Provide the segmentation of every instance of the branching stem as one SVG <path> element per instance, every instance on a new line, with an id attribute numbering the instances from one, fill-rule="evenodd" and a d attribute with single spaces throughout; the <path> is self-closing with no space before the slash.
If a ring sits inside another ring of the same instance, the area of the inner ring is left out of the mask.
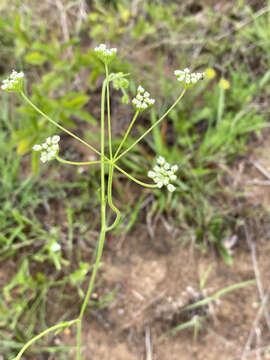
<path id="1" fill-rule="evenodd" d="M 100 182 L 101 188 L 100 195 L 101 229 L 96 254 L 96 258 L 91 275 L 86 293 L 77 319 L 58 324 L 47 329 L 26 343 L 18 354 L 14 360 L 20 360 L 24 352 L 35 342 L 42 337 L 49 333 L 72 325 L 77 323 L 77 343 L 76 360 L 81 360 L 81 347 L 82 325 L 84 315 L 95 284 L 96 275 L 100 266 L 105 240 L 106 232 L 114 229 L 120 222 L 121 214 L 119 210 L 113 203 L 112 190 L 112 185 L 114 169 L 116 169 L 133 181 L 140 185 L 149 188 L 157 188 L 157 184 L 147 184 L 137 179 L 117 165 L 117 161 L 126 154 L 140 141 L 158 125 L 178 103 L 182 98 L 186 90 L 185 87 L 172 106 L 166 111 L 164 115 L 139 137 L 135 142 L 119 155 L 118 154 L 124 145 L 140 111 L 136 111 L 126 132 L 113 157 L 112 146 L 111 121 L 110 113 L 109 70 L 106 62 L 105 67 L 106 78 L 103 82 L 101 100 L 101 122 L 100 143 L 101 149 L 100 151 L 57 123 L 36 106 L 21 90 L 20 93 L 24 100 L 41 115 L 51 123 L 83 144 L 100 156 L 100 160 L 85 162 L 76 162 L 63 159 L 57 155 L 56 158 L 61 163 L 78 166 L 100 164 Z M 109 158 L 105 154 L 105 98 L 107 95 L 107 110 L 108 132 Z M 106 209 L 107 200 L 110 207 L 116 215 L 114 222 L 108 227 L 106 223 Z M 105 164 L 109 165 L 109 174 L 107 188 L 107 199 L 105 193 Z"/>
<path id="2" fill-rule="evenodd" d="M 170 108 L 162 115 L 160 119 L 156 121 L 153 125 L 140 136 L 132 145 L 118 156 L 115 160 L 117 161 L 128 152 L 138 143 L 155 128 L 173 109 L 179 102 L 182 98 L 184 95 L 186 91 L 186 88 L 184 88 L 179 96 Z"/>

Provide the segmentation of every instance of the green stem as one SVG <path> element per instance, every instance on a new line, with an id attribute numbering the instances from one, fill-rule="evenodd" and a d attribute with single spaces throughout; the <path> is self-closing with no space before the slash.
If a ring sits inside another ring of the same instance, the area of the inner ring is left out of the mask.
<path id="1" fill-rule="evenodd" d="M 108 65 L 106 64 L 105 63 L 106 81 L 107 95 L 106 93 L 107 101 L 107 111 L 108 129 L 108 136 L 109 150 L 110 158 L 112 161 L 112 144 L 111 127 L 110 109 L 110 98 L 109 81 L 109 76 Z"/>
<path id="2" fill-rule="evenodd" d="M 184 88 L 179 96 L 174 103 L 158 121 L 153 124 L 149 129 L 145 131 L 145 133 L 138 138 L 131 146 L 122 153 L 115 159 L 116 161 L 118 160 L 128 152 L 139 142 L 161 122 L 168 114 L 178 103 L 182 98 L 184 95 L 186 91 L 186 88 Z"/>
<path id="3" fill-rule="evenodd" d="M 95 280 L 100 263 L 103 251 L 104 244 L 105 240 L 106 229 L 105 225 L 101 230 L 98 246 L 96 260 L 94 265 L 86 295 L 81 308 L 77 326 L 77 360 L 81 360 L 81 343 L 82 323 L 83 317 L 90 297 L 92 293 L 94 286 Z M 102 212 L 104 213 L 103 215 L 105 219 L 105 205 Z"/>
<path id="4" fill-rule="evenodd" d="M 77 319 L 61 323 L 53 326 L 47 329 L 36 336 L 27 342 L 20 351 L 14 360 L 20 360 L 23 354 L 27 349 L 29 347 L 35 342 L 47 334 L 54 331 L 64 327 L 69 327 L 73 324 L 78 322 L 78 319 Z"/>
<path id="5" fill-rule="evenodd" d="M 61 158 L 62 157 L 56 156 L 56 159 L 60 162 L 65 164 L 82 166 L 85 165 L 90 165 L 99 164 L 102 162 L 100 161 L 81 162 L 75 162 L 66 160 Z"/>
<path id="6" fill-rule="evenodd" d="M 112 182 L 114 169 L 114 165 L 110 165 L 109 170 L 108 189 L 108 203 L 111 209 L 116 213 L 116 217 L 114 222 L 113 223 L 113 224 L 106 228 L 106 231 L 110 231 L 115 228 L 118 224 L 120 220 L 121 216 L 121 214 L 118 208 L 113 204 L 112 197 Z"/>
<path id="7" fill-rule="evenodd" d="M 128 136 L 135 121 L 139 113 L 139 111 L 136 111 L 130 124 L 123 139 L 122 140 L 115 154 L 114 155 L 114 159 L 116 159 L 118 154 L 125 142 Z"/>
<path id="8" fill-rule="evenodd" d="M 100 139 L 101 147 L 101 230 L 99 239 L 96 259 L 91 276 L 89 283 L 87 292 L 82 305 L 80 312 L 78 324 L 77 329 L 77 355 L 76 359 L 81 360 L 81 342 L 82 324 L 82 320 L 90 297 L 93 290 L 96 276 L 100 264 L 105 240 L 106 228 L 106 209 L 105 186 L 105 166 L 104 161 L 105 155 L 104 156 L 105 143 L 105 135 L 104 118 L 105 100 L 106 82 L 104 81 L 103 83 L 101 101 L 101 135 Z"/>
<path id="9" fill-rule="evenodd" d="M 220 88 L 219 99 L 217 113 L 217 117 L 216 128 L 218 128 L 220 126 L 222 119 L 224 107 L 225 97 L 225 90 L 222 88 Z"/>
<path id="10" fill-rule="evenodd" d="M 157 188 L 157 185 L 155 184 L 148 184 L 141 181 L 137 179 L 131 175 L 129 174 L 121 168 L 115 164 L 114 163 L 115 168 L 116 168 L 125 175 L 133 181 L 137 183 L 142 186 L 150 188 Z"/>
<path id="11" fill-rule="evenodd" d="M 71 132 L 60 125 L 43 112 L 34 104 L 31 101 L 24 93 L 25 92 L 20 92 L 21 95 L 28 104 L 32 107 L 40 114 L 46 119 L 54 125 L 77 140 L 78 141 L 82 143 L 96 153 L 100 155 L 101 153 L 91 145 L 86 142 Z"/>

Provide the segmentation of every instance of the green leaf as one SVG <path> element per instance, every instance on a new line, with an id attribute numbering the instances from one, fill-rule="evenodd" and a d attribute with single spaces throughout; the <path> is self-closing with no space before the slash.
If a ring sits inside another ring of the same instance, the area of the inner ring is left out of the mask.
<path id="1" fill-rule="evenodd" d="M 224 247 L 220 244 L 218 244 L 218 250 L 223 259 L 227 265 L 233 265 L 233 259 L 232 257 Z"/>
<path id="2" fill-rule="evenodd" d="M 29 138 L 24 138 L 26 139 L 21 140 L 18 145 L 17 148 L 17 154 L 22 155 L 26 153 L 30 150 L 31 147 Z"/>
<path id="3" fill-rule="evenodd" d="M 42 82 L 40 88 L 44 91 L 48 91 L 51 89 L 57 89 L 64 81 L 64 76 L 58 73 L 54 72 L 49 72 L 42 77 Z"/>
<path id="4" fill-rule="evenodd" d="M 32 151 L 32 163 L 31 161 L 32 171 L 33 175 L 36 175 L 38 171 L 39 167 L 39 153 L 38 153 L 34 151 Z"/>
<path id="5" fill-rule="evenodd" d="M 80 262 L 79 265 L 80 267 L 74 273 L 70 274 L 70 276 L 69 277 L 72 285 L 75 285 L 83 281 L 90 268 L 90 266 L 89 264 L 84 262 Z"/>
<path id="6" fill-rule="evenodd" d="M 90 97 L 82 93 L 73 93 L 73 92 L 62 98 L 61 102 L 63 107 L 66 108 L 80 109 L 82 107 L 89 101 Z"/>
<path id="7" fill-rule="evenodd" d="M 91 124 L 96 124 L 97 122 L 96 118 L 95 118 L 89 113 L 83 110 L 76 110 L 72 112 L 74 116 L 75 116 L 79 119 L 86 121 Z"/>
<path id="8" fill-rule="evenodd" d="M 37 65 L 40 66 L 44 64 L 47 59 L 46 57 L 39 52 L 29 52 L 24 58 L 26 62 L 33 65 Z"/>

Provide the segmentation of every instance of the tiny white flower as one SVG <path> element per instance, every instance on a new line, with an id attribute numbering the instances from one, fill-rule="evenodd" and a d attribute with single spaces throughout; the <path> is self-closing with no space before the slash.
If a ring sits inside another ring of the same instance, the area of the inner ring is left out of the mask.
<path id="1" fill-rule="evenodd" d="M 168 184 L 167 188 L 169 192 L 174 192 L 176 189 L 174 185 L 170 184 Z"/>
<path id="2" fill-rule="evenodd" d="M 153 105 L 155 103 L 155 99 L 146 99 L 145 102 L 146 102 L 150 105 Z"/>
<path id="3" fill-rule="evenodd" d="M 143 102 L 140 107 L 140 109 L 144 109 L 143 110 L 147 109 L 148 105 L 144 102 Z"/>
<path id="4" fill-rule="evenodd" d="M 159 156 L 157 160 L 157 162 L 160 166 L 161 165 L 165 164 L 165 160 L 164 157 L 160 156 Z"/>
<path id="5" fill-rule="evenodd" d="M 50 246 L 51 251 L 56 252 L 61 250 L 61 247 L 59 243 L 55 242 Z"/>
<path id="6" fill-rule="evenodd" d="M 42 163 L 43 162 L 44 163 L 48 161 L 47 153 L 46 152 L 42 152 L 41 155 L 40 159 Z"/>
<path id="7" fill-rule="evenodd" d="M 138 105 L 140 103 L 135 97 L 132 101 L 132 102 L 134 105 Z"/>
<path id="8" fill-rule="evenodd" d="M 169 177 L 171 181 L 176 181 L 177 180 L 177 176 L 173 174 L 174 175 L 170 175 Z"/>
<path id="9" fill-rule="evenodd" d="M 137 92 L 139 93 L 143 93 L 146 91 L 144 89 L 140 84 L 137 89 Z"/>
<path id="10" fill-rule="evenodd" d="M 35 151 L 41 151 L 42 150 L 42 146 L 38 144 L 35 145 L 31 148 Z"/>
<path id="11" fill-rule="evenodd" d="M 169 183 L 170 178 L 168 178 L 166 177 L 163 182 L 164 185 L 168 185 Z"/>
<path id="12" fill-rule="evenodd" d="M 52 138 L 52 143 L 57 144 L 58 144 L 58 143 L 60 140 L 60 136 L 56 135 L 55 134 Z"/>
<path id="13" fill-rule="evenodd" d="M 164 169 L 167 170 L 171 169 L 170 168 L 169 162 L 168 164 L 167 161 L 164 165 Z"/>
<path id="14" fill-rule="evenodd" d="M 149 98 L 150 97 L 150 93 L 149 92 L 145 92 L 144 94 L 144 98 Z"/>

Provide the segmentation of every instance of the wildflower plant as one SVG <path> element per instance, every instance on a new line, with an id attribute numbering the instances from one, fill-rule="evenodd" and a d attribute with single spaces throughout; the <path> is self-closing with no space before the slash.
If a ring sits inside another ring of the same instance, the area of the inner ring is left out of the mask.
<path id="1" fill-rule="evenodd" d="M 203 79 L 205 73 L 190 73 L 189 69 L 174 71 L 178 81 L 182 84 L 182 89 L 179 89 L 179 95 L 175 101 L 167 111 L 135 141 L 123 151 L 121 151 L 133 126 L 139 114 L 155 104 L 155 100 L 150 95 L 142 86 L 138 86 L 136 95 L 132 102 L 134 109 L 134 114 L 120 144 L 116 150 L 113 149 L 112 143 L 111 126 L 110 103 L 110 82 L 117 89 L 122 90 L 124 97 L 127 97 L 126 90 L 129 84 L 126 78 L 127 74 L 119 73 L 117 74 L 109 73 L 109 64 L 116 58 L 117 52 L 117 48 L 107 48 L 107 45 L 102 44 L 95 48 L 95 52 L 98 58 L 103 62 L 105 71 L 105 78 L 103 82 L 101 97 L 100 140 L 100 150 L 99 150 L 56 122 L 35 105 L 31 101 L 26 95 L 23 90 L 23 84 L 24 74 L 13 71 L 9 78 L 3 81 L 2 90 L 13 92 L 17 92 L 28 104 L 53 125 L 83 144 L 99 156 L 99 160 L 95 161 L 81 162 L 75 162 L 64 159 L 59 156 L 59 145 L 60 137 L 57 135 L 47 138 L 43 144 L 37 144 L 33 146 L 33 150 L 41 153 L 40 161 L 44 162 L 55 160 L 65 164 L 76 166 L 100 164 L 100 180 L 101 188 L 100 205 L 101 227 L 97 250 L 96 258 L 89 282 L 88 288 L 81 306 L 79 316 L 75 319 L 57 324 L 45 330 L 29 341 L 23 346 L 14 360 L 20 360 L 24 352 L 34 343 L 41 338 L 49 333 L 60 331 L 65 328 L 76 324 L 77 333 L 76 360 L 81 360 L 81 336 L 83 319 L 91 295 L 93 291 L 96 277 L 100 265 L 106 234 L 106 233 L 112 230 L 119 224 L 121 216 L 119 209 L 114 205 L 112 197 L 112 187 L 114 171 L 117 170 L 131 180 L 144 187 L 154 189 L 165 187 L 169 192 L 173 193 L 176 189 L 174 184 L 177 178 L 178 165 L 169 165 L 162 156 L 158 156 L 156 163 L 152 170 L 148 170 L 148 176 L 152 181 L 152 183 L 146 183 L 134 177 L 119 166 L 119 160 L 129 152 L 157 126 L 161 123 L 180 101 L 189 87 L 196 84 L 198 80 Z M 105 155 L 105 101 L 107 106 L 107 138 L 109 153 Z M 109 206 L 115 214 L 115 218 L 112 224 L 107 224 L 106 211 Z M 51 244 L 50 251 L 56 256 L 61 249 L 59 243 Z M 105 164 L 109 170 L 107 185 L 105 179 Z"/>

